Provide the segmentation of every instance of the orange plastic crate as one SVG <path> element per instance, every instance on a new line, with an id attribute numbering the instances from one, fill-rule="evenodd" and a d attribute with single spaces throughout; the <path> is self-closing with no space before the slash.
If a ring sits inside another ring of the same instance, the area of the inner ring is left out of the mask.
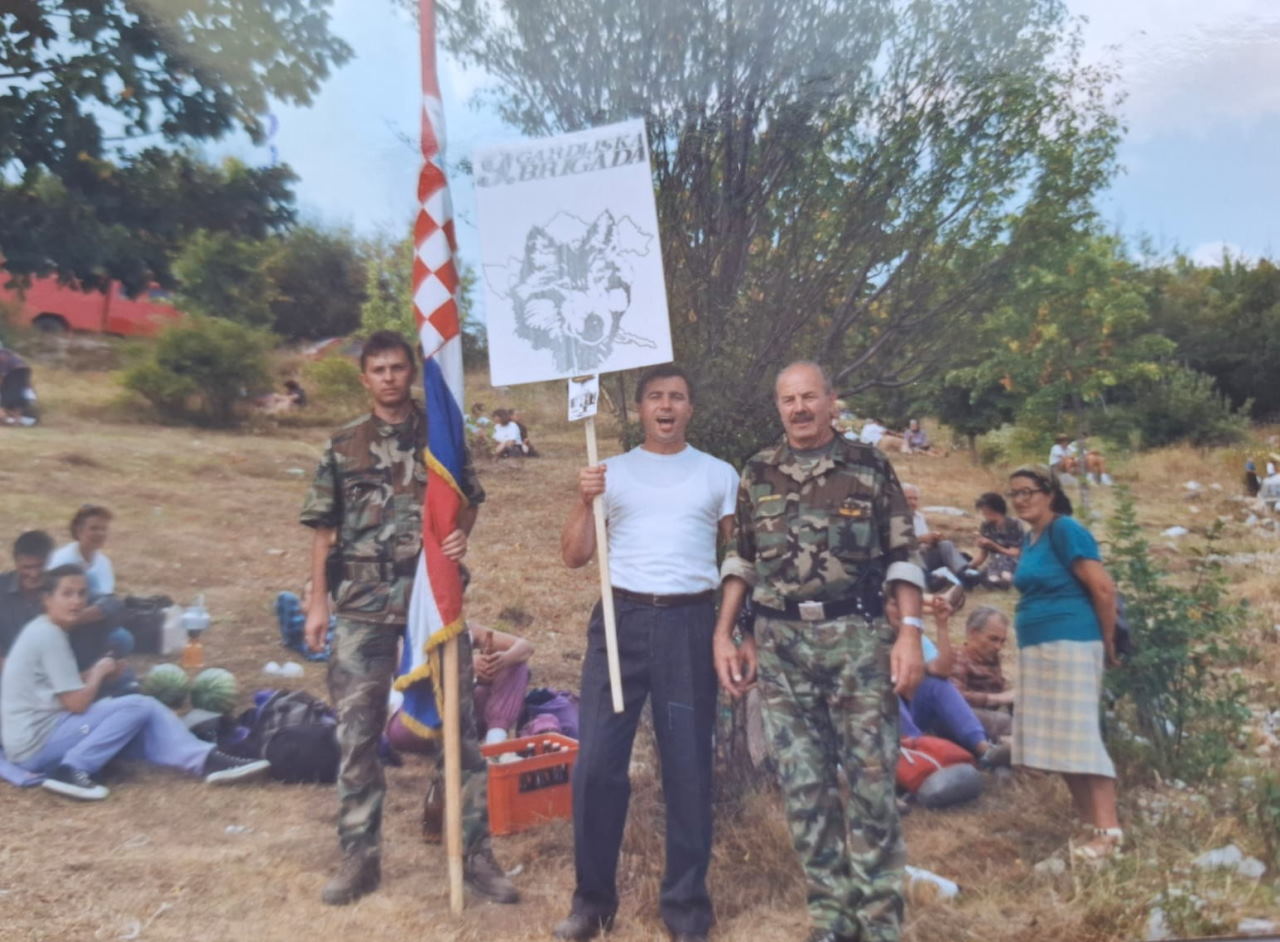
<path id="1" fill-rule="evenodd" d="M 481 746 L 485 758 L 519 752 L 532 746 L 536 754 L 518 761 L 500 764 L 490 763 L 488 767 L 488 801 L 490 832 L 495 835 L 508 835 L 530 828 L 546 820 L 570 817 L 572 812 L 571 775 L 578 751 L 578 741 L 560 734 L 549 733 Z M 548 743 L 560 745 L 560 750 L 553 752 L 544 751 Z"/>

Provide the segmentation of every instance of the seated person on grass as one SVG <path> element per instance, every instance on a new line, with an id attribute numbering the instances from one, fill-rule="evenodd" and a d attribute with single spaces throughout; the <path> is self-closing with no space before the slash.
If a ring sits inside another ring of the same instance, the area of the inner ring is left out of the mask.
<path id="1" fill-rule="evenodd" d="M 486 744 L 505 741 L 517 724 L 522 710 L 530 676 L 528 662 L 535 650 L 528 640 L 508 633 L 472 624 L 467 627 L 472 640 L 475 683 L 473 695 L 478 738 Z M 422 739 L 401 723 L 397 708 L 388 721 L 386 732 L 391 745 L 403 752 L 434 752 L 434 742 Z"/>
<path id="2" fill-rule="evenodd" d="M 1002 496 L 995 492 L 988 492 L 981 495 L 974 504 L 983 519 L 977 541 L 978 552 L 971 561 L 970 567 L 981 572 L 983 584 L 989 587 L 1006 589 L 1010 588 L 1020 555 L 1023 536 L 1022 526 L 1017 519 L 1009 516 L 1006 502 Z"/>
<path id="3" fill-rule="evenodd" d="M 42 594 L 43 614 L 28 624 L 16 640 L 6 659 L 0 684 L 0 733 L 8 760 L 26 770 L 46 775 L 43 786 L 59 794 L 83 800 L 103 800 L 109 791 L 93 777 L 115 756 L 136 757 L 203 777 L 207 784 L 223 784 L 267 772 L 269 762 L 229 756 L 194 736 L 171 710 L 152 697 L 136 694 L 97 700 L 100 686 L 120 672 L 121 663 L 106 655 L 81 674 L 68 640 L 87 604 L 88 584 L 84 570 L 68 564 L 45 572 Z"/>
<path id="4" fill-rule="evenodd" d="M 24 626 L 43 612 L 41 590 L 44 572 L 48 558 L 53 549 L 53 540 L 46 532 L 36 530 L 22 533 L 13 544 L 12 552 L 15 569 L 0 575 L 0 669 L 13 643 Z"/>
<path id="5" fill-rule="evenodd" d="M 72 639 L 72 648 L 80 669 L 85 670 L 108 653 L 124 656 L 132 652 L 136 643 L 133 635 L 119 624 L 123 611 L 123 602 L 116 594 L 116 579 L 112 562 L 102 550 L 107 539 L 113 515 L 109 509 L 101 505 L 86 504 L 81 506 L 73 516 L 69 527 L 73 540 L 54 551 L 46 564 L 51 569 L 65 565 L 76 565 L 84 571 L 88 580 L 89 604 L 80 615 L 77 624 L 78 630 Z M 102 696 L 110 696 L 137 689 L 132 669 L 125 669 L 102 686 Z"/>
<path id="6" fill-rule="evenodd" d="M 978 578 L 978 573 L 972 567 L 967 557 L 959 551 L 952 541 L 943 539 L 941 535 L 931 531 L 923 514 L 920 510 L 921 492 L 916 485 L 904 482 L 901 486 L 908 504 L 913 514 L 913 525 L 930 588 L 935 591 L 942 590 L 947 582 L 962 581 L 971 584 Z M 938 570 L 951 573 L 956 579 L 949 579 Z"/>
<path id="7" fill-rule="evenodd" d="M 970 613 L 966 623 L 966 636 L 964 644 L 954 657 L 951 669 L 951 680 L 981 722 L 991 740 L 1010 735 L 1012 728 L 1012 710 L 1014 702 L 1014 690 L 1003 675 L 1001 664 L 1001 652 L 1008 638 L 1010 624 L 1007 615 L 992 607 L 982 605 Z"/>
<path id="8" fill-rule="evenodd" d="M 904 444 L 902 436 L 897 433 L 890 431 L 875 418 L 869 417 L 863 425 L 859 433 L 858 440 L 865 444 L 869 444 L 885 452 L 902 451 Z"/>
<path id="9" fill-rule="evenodd" d="M 948 630 L 952 608 L 943 595 L 926 596 L 926 610 L 932 613 L 937 639 L 936 644 L 923 634 L 921 638 L 925 662 L 925 676 L 909 701 L 899 696 L 900 716 L 900 735 L 904 738 L 932 735 L 947 739 L 967 749 L 978 758 L 980 767 L 986 769 L 1009 764 L 1011 754 L 1008 745 L 994 745 L 980 721 L 948 678 L 952 669 L 953 652 Z M 890 599 L 886 604 L 886 617 L 894 626 L 900 622 L 896 601 Z"/>
<path id="10" fill-rule="evenodd" d="M 496 409 L 493 414 L 495 423 L 493 429 L 494 454 L 495 458 L 522 457 L 529 456 L 531 450 L 522 433 L 520 425 L 515 421 L 511 412 L 505 409 Z"/>
<path id="11" fill-rule="evenodd" d="M 932 446 L 927 434 L 923 429 L 917 419 L 911 419 L 903 436 L 903 454 L 921 454 L 936 457 L 946 457 L 946 451 L 939 451 Z"/>
<path id="12" fill-rule="evenodd" d="M 287 590 L 277 594 L 275 605 L 275 610 L 282 646 L 300 655 L 310 661 L 325 661 L 329 659 L 330 641 L 336 617 L 331 611 L 329 622 L 329 634 L 324 649 L 320 651 L 312 651 L 306 643 L 304 635 L 306 614 L 309 610 L 312 590 L 312 580 L 309 576 L 303 583 L 301 597 Z"/>

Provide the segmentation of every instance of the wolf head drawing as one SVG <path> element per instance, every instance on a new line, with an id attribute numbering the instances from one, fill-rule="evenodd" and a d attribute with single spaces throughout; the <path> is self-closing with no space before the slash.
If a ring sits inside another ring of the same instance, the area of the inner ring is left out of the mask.
<path id="1" fill-rule="evenodd" d="M 517 334 L 536 348 L 552 351 L 558 372 L 597 373 L 617 343 L 652 343 L 622 331 L 621 320 L 631 305 L 631 278 L 620 241 L 619 225 L 609 211 L 604 212 L 580 234 L 570 235 L 567 227 L 533 226 L 526 237 L 523 257 L 509 295 L 512 301 Z"/>

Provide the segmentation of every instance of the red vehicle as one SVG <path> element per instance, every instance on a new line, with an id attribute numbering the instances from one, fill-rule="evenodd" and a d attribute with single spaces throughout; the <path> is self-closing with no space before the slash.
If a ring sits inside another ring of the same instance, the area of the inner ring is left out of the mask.
<path id="1" fill-rule="evenodd" d="M 164 301 L 168 293 L 156 287 L 132 299 L 126 296 L 118 282 L 112 282 L 108 291 L 85 291 L 59 284 L 55 278 L 34 279 L 24 293 L 4 287 L 5 273 L 0 269 L 0 302 L 11 305 L 18 310 L 12 321 L 17 325 L 27 325 L 50 332 L 63 332 L 69 330 L 90 331 L 129 336 L 152 336 L 184 315 Z"/>

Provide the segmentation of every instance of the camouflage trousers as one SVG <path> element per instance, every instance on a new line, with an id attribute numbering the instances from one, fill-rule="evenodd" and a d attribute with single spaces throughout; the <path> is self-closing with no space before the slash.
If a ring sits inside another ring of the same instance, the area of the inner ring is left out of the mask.
<path id="1" fill-rule="evenodd" d="M 897 698 L 891 690 L 889 655 L 895 631 L 881 618 L 870 624 L 860 615 L 811 623 L 763 616 L 755 622 L 765 732 L 778 765 L 790 834 L 806 875 L 808 907 L 814 926 L 867 942 L 898 942 L 903 909 L 902 882 L 905 853 L 895 799 L 895 775 L 899 746 Z M 842 767 L 849 785 L 845 799 L 837 771 Z"/>
<path id="2" fill-rule="evenodd" d="M 339 801 L 338 834 L 343 851 L 378 848 L 386 784 L 378 753 L 379 739 L 387 723 L 388 696 L 397 665 L 397 645 L 404 626 L 370 624 L 339 617 L 334 626 L 328 672 L 329 691 L 337 715 L 340 762 L 337 786 Z M 464 631 L 459 637 L 460 711 L 462 783 L 462 833 L 464 854 L 481 847 L 490 840 L 487 807 L 487 767 L 475 735 L 472 653 L 469 635 Z M 436 776 L 443 776 L 443 753 L 440 749 Z"/>

